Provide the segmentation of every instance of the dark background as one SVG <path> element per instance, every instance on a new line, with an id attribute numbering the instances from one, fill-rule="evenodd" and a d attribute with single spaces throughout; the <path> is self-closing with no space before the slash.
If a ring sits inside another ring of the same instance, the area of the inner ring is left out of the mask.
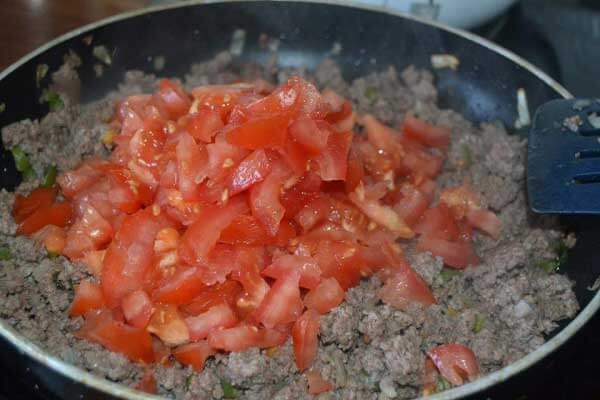
<path id="1" fill-rule="evenodd" d="M 577 96 L 600 96 L 600 0 L 524 0 L 504 15 L 475 30 L 480 34 L 512 50 L 543 69 Z M 552 355 L 529 370 L 487 392 L 477 395 L 474 399 L 528 400 L 533 399 L 600 399 L 600 378 L 597 371 L 597 362 L 600 358 L 600 315 L 596 315 L 578 334 Z M 61 34 L 82 25 L 117 13 L 150 5 L 154 1 L 148 0 L 0 0 L 0 69 L 3 69 L 36 47 Z M 35 383 L 25 379 L 23 372 L 16 370 L 9 365 L 0 365 L 0 400 L 17 399 L 54 399 L 49 394 L 41 392 Z"/>

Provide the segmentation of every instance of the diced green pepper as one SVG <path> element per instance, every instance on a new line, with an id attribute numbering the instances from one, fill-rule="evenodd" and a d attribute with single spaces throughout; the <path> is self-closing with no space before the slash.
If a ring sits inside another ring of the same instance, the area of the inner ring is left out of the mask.
<path id="1" fill-rule="evenodd" d="M 473 157 L 472 152 L 469 146 L 468 145 L 463 143 L 461 146 L 461 152 L 462 164 L 464 168 L 470 168 L 473 163 Z"/>
<path id="2" fill-rule="evenodd" d="M 39 64 L 36 69 L 36 85 L 39 89 L 41 80 L 45 77 L 49 69 L 48 65 L 46 64 Z"/>
<path id="3" fill-rule="evenodd" d="M 437 381 L 436 382 L 436 392 L 440 392 L 451 389 L 452 387 L 451 383 L 442 377 L 438 377 Z"/>
<path id="4" fill-rule="evenodd" d="M 457 270 L 449 268 L 443 268 L 440 272 L 440 276 L 444 282 L 448 282 L 449 281 L 453 278 L 461 275 L 461 272 Z"/>
<path id="5" fill-rule="evenodd" d="M 48 188 L 53 187 L 56 181 L 57 171 L 57 170 L 56 166 L 52 165 L 47 168 L 44 175 L 41 185 L 41 187 Z"/>
<path id="6" fill-rule="evenodd" d="M 12 258 L 10 251 L 8 248 L 0 248 L 0 260 L 4 261 L 9 260 Z"/>
<path id="7" fill-rule="evenodd" d="M 370 101 L 368 102 L 373 103 L 378 99 L 379 95 L 377 88 L 370 86 L 365 89 L 365 97 Z"/>
<path id="8" fill-rule="evenodd" d="M 224 398 L 230 399 L 234 399 L 238 397 L 239 395 L 238 391 L 237 390 L 231 383 L 224 380 L 221 381 L 221 386 L 223 390 L 224 396 Z"/>
<path id="9" fill-rule="evenodd" d="M 11 150 L 15 162 L 15 166 L 17 170 L 21 173 L 23 177 L 27 180 L 35 177 L 35 173 L 29 161 L 27 154 L 18 146 L 14 146 Z"/>
<path id="10" fill-rule="evenodd" d="M 485 324 L 485 318 L 482 316 L 478 314 L 477 314 L 475 318 L 474 324 L 472 330 L 475 333 L 479 333 L 483 328 Z"/>
<path id="11" fill-rule="evenodd" d="M 50 110 L 53 111 L 57 110 L 63 107 L 64 103 L 61 97 L 58 93 L 50 91 L 46 93 L 45 99 L 48 103 Z"/>

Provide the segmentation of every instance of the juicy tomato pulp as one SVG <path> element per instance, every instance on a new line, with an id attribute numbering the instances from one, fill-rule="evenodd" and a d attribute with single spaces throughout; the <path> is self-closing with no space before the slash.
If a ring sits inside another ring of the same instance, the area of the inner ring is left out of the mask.
<path id="1" fill-rule="evenodd" d="M 378 293 L 383 301 L 399 309 L 416 302 L 425 307 L 437 302 L 426 283 L 408 264 L 396 239 L 418 238 L 417 248 L 441 256 L 447 265 L 458 269 L 478 263 L 471 244 L 473 228 L 497 238 L 501 223 L 466 186 L 446 189 L 437 202 L 435 181 L 450 141 L 450 132 L 408 115 L 399 133 L 370 116 L 357 117 L 350 102 L 328 89 L 322 95 L 312 84 L 294 77 L 277 89 L 263 83 L 198 87 L 188 94 L 177 81 L 161 80 L 156 94 L 132 96 L 119 103 L 114 121 L 114 147 L 110 160 L 91 160 L 57 178 L 62 197 L 55 189 L 36 189 L 28 196 L 17 196 L 13 212 L 20 233 L 43 239 L 47 248 L 84 263 L 95 277 L 78 284 L 70 313 L 86 319 L 77 335 L 144 363 L 165 363 L 169 356 L 199 371 L 215 352 L 277 347 L 291 337 L 298 370 L 306 371 L 311 393 L 316 394 L 333 388 L 316 370 L 309 370 L 317 354 L 320 318 L 344 301 L 345 291 L 374 273 L 385 283 Z M 477 372 L 470 353 L 458 347 L 441 347 L 428 352 L 438 369 L 452 384 Z M 362 123 L 366 135 L 354 134 L 355 121 Z"/>

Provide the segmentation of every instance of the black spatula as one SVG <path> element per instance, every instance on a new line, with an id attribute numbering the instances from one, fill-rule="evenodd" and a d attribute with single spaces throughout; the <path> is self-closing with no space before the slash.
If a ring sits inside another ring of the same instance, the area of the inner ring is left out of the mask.
<path id="1" fill-rule="evenodd" d="M 527 175 L 527 185 L 530 206 L 534 212 L 558 214 L 600 214 L 600 99 L 570 99 L 550 101 L 539 108 L 535 114 L 532 127 L 529 133 Z"/>

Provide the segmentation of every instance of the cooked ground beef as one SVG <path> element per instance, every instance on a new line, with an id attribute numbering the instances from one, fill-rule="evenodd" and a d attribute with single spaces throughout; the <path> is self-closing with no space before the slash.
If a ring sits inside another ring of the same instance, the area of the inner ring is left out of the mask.
<path id="1" fill-rule="evenodd" d="M 556 321 L 575 316 L 578 306 L 571 283 L 564 275 L 546 272 L 535 265 L 538 260 L 554 256 L 552 246 L 562 235 L 552 220 L 531 215 L 528 211 L 524 191 L 525 141 L 510 134 L 499 124 L 474 125 L 452 110 L 441 110 L 436 106 L 437 95 L 431 73 L 410 67 L 400 73 L 392 68 L 348 82 L 343 79 L 339 67 L 327 59 L 311 75 L 304 71 L 279 70 L 272 66 L 245 65 L 241 68 L 233 68 L 234 58 L 224 52 L 212 60 L 192 67 L 184 82 L 187 87 L 259 77 L 276 82 L 285 81 L 293 72 L 312 78 L 320 88 L 329 87 L 352 100 L 359 112 L 370 112 L 387 124 L 397 124 L 407 112 L 452 128 L 453 137 L 444 171 L 439 180 L 441 187 L 469 182 L 501 218 L 504 229 L 499 241 L 477 235 L 476 245 L 482 264 L 449 278 L 441 273 L 443 264 L 440 258 L 406 249 L 410 263 L 432 288 L 439 303 L 425 309 L 416 305 L 405 311 L 398 311 L 378 301 L 375 292 L 382 284 L 374 277 L 349 290 L 344 303 L 322 318 L 319 350 L 315 365 L 335 387 L 335 391 L 319 395 L 320 399 L 409 399 L 420 394 L 426 350 L 440 344 L 458 341 L 474 349 L 484 374 L 496 370 L 522 357 L 542 344 L 545 335 L 557 327 Z M 0 191 L 0 246 L 8 248 L 13 256 L 0 268 L 0 316 L 26 337 L 61 359 L 113 381 L 131 385 L 140 378 L 143 368 L 95 344 L 76 339 L 73 334 L 83 321 L 67 316 L 75 284 L 87 275 L 85 268 L 62 257 L 51 259 L 30 239 L 14 236 L 16 228 L 10 213 L 14 199 L 13 193 Z M 57 164 L 59 171 L 70 169 L 86 157 L 107 155 L 107 151 L 100 141 L 112 112 L 112 101 L 125 95 L 151 91 L 156 83 L 156 77 L 131 70 L 117 90 L 102 101 L 83 107 L 68 101 L 63 109 L 50 113 L 40 121 L 22 121 L 3 128 L 2 137 L 7 148 L 18 144 L 30 157 L 38 176 L 48 164 Z M 297 372 L 290 342 L 275 351 L 250 350 L 242 353 L 220 354 L 208 362 L 203 373 L 197 373 L 176 363 L 172 368 L 156 367 L 156 375 L 160 394 L 177 399 L 223 398 L 222 379 L 230 382 L 248 399 L 286 399 L 309 398 L 304 377 Z M 40 183 L 35 181 L 22 184 L 16 192 L 27 192 Z M 480 329 L 473 329 L 477 320 Z"/>

